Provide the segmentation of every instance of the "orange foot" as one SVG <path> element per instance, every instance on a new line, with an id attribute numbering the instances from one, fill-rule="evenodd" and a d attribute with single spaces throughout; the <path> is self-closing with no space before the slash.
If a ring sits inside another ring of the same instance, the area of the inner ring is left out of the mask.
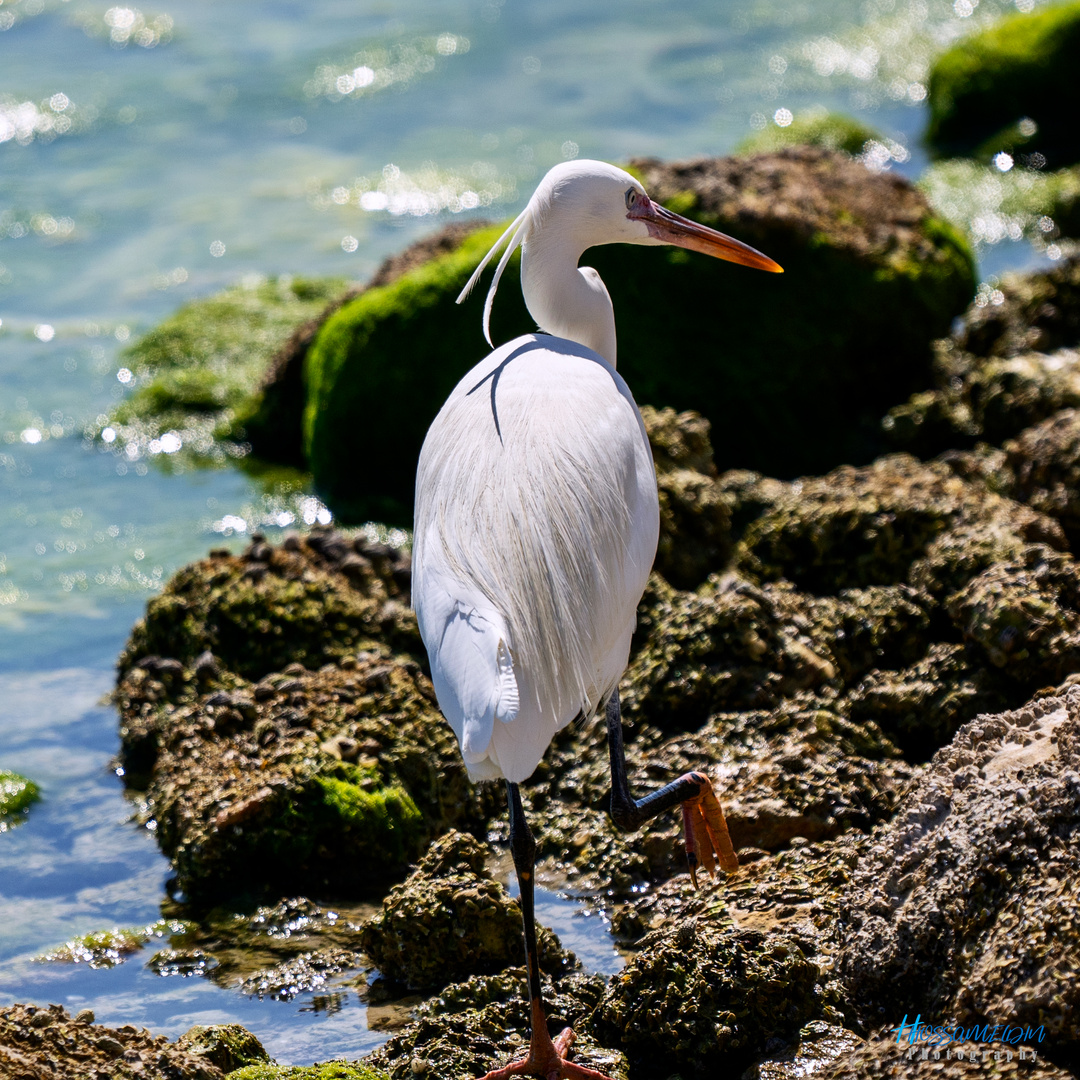
<path id="1" fill-rule="evenodd" d="M 686 849 L 693 885 L 697 888 L 696 871 L 699 865 L 704 867 L 711 877 L 715 877 L 717 862 L 725 872 L 731 872 L 738 869 L 739 863 L 731 841 L 722 809 L 708 778 L 702 772 L 692 772 L 689 776 L 702 787 L 700 794 L 682 803 Z"/>
<path id="2" fill-rule="evenodd" d="M 543 1008 L 539 1001 L 534 1001 L 532 1008 L 533 1027 L 530 1048 L 527 1057 L 485 1074 L 480 1080 L 504 1080 L 516 1076 L 538 1077 L 542 1080 L 612 1080 L 605 1074 L 571 1062 L 565 1057 L 574 1039 L 574 1033 L 569 1027 L 564 1029 L 556 1039 L 552 1040 L 547 1030 Z"/>

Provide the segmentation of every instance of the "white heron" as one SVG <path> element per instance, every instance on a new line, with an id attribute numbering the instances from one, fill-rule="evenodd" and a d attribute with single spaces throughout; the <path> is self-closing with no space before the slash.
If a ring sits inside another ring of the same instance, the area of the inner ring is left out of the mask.
<path id="1" fill-rule="evenodd" d="M 705 775 L 691 772 L 641 800 L 632 799 L 626 777 L 617 682 L 626 667 L 636 612 L 656 552 L 659 512 L 654 466 L 643 422 L 629 389 L 617 371 L 613 304 L 596 270 L 577 265 L 586 248 L 615 242 L 675 245 L 772 272 L 782 271 L 775 262 L 745 244 L 665 210 L 649 198 L 640 182 L 621 169 L 598 161 L 578 160 L 557 165 L 544 177 L 531 200 L 480 264 L 458 299 L 463 301 L 496 251 L 507 243 L 485 301 L 484 332 L 490 345 L 490 307 L 512 251 L 521 246 L 521 281 L 526 304 L 540 330 L 498 347 L 458 383 L 432 424 L 420 454 L 416 487 L 412 596 L 440 707 L 457 736 L 472 779 L 502 778 L 507 782 L 513 860 L 520 883 L 533 1032 L 528 1057 L 487 1074 L 484 1080 L 527 1074 L 551 1080 L 607 1080 L 600 1074 L 565 1059 L 573 1034 L 568 1028 L 553 1041 L 546 1027 L 536 949 L 533 897 L 535 843 L 524 816 L 518 785 L 533 773 L 556 732 L 575 719 L 606 711 L 612 778 L 612 817 L 618 828 L 632 830 L 662 811 L 682 803 L 690 867 L 738 866 L 719 804 Z M 677 364 L 679 341 L 673 333 L 671 354 L 656 361 Z"/>

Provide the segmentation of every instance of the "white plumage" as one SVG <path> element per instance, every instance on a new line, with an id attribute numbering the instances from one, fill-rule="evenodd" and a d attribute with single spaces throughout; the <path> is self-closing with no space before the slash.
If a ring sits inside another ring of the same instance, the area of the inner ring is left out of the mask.
<path id="1" fill-rule="evenodd" d="M 577 265 L 585 249 L 603 243 L 675 244 L 768 269 L 776 265 L 747 246 L 670 213 L 650 201 L 640 183 L 624 171 L 597 161 L 572 161 L 551 169 L 526 207 L 480 264 L 459 300 L 466 296 L 497 249 L 507 242 L 486 299 L 483 330 L 490 343 L 489 317 L 496 288 L 514 247 L 522 246 L 522 287 L 528 309 L 546 335 L 525 335 L 496 349 L 461 380 L 431 426 L 420 455 L 416 491 L 412 596 L 441 708 L 457 734 L 471 777 L 523 781 L 533 772 L 555 732 L 581 713 L 588 717 L 605 702 L 626 666 L 636 610 L 655 554 L 659 513 L 652 458 L 639 410 L 616 368 L 615 322 L 609 293 L 595 270 Z"/>

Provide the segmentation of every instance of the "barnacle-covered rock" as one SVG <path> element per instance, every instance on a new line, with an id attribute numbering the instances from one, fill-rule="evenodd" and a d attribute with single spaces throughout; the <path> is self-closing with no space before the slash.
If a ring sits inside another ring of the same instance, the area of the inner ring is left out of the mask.
<path id="1" fill-rule="evenodd" d="M 942 462 L 922 463 L 907 455 L 889 455 L 864 468 L 842 467 L 829 474 L 791 483 L 771 507 L 748 526 L 736 554 L 735 565 L 744 573 L 763 581 L 784 578 L 814 593 L 827 593 L 846 588 L 893 584 L 906 581 L 914 563 L 926 554 L 932 542 L 948 531 L 974 523 L 998 522 L 1026 540 L 1046 542 L 1065 547 L 1060 528 L 1052 521 L 987 490 L 984 485 L 966 483 Z"/>
<path id="2" fill-rule="evenodd" d="M 1064 695 L 1036 700 L 1018 710 L 972 720 L 938 754 L 895 818 L 865 849 L 840 908 L 847 927 L 839 969 L 863 1018 L 873 1023 L 881 1010 L 900 1017 L 917 1000 L 924 1015 L 949 1018 L 961 1024 L 996 1020 L 1043 1029 L 1054 1058 L 1074 1059 L 1080 1044 L 1080 965 L 1078 830 L 1080 807 L 1080 689 L 1073 687 Z"/>
<path id="3" fill-rule="evenodd" d="M 213 1025 L 196 1025 L 183 1034 L 177 1041 L 177 1047 L 214 1064 L 226 1074 L 248 1065 L 269 1062 L 271 1058 L 257 1038 L 239 1024 L 217 1024 Z"/>
<path id="4" fill-rule="evenodd" d="M 1040 544 L 1026 545 L 1017 559 L 993 564 L 951 597 L 945 607 L 963 636 L 981 649 L 989 663 L 1029 689 L 1056 684 L 1080 669 L 1080 568 L 1072 556 Z"/>
<path id="5" fill-rule="evenodd" d="M 718 486 L 709 435 L 710 422 L 698 413 L 688 411 L 678 414 L 671 408 L 659 410 L 644 406 L 642 412 L 656 467 L 660 514 L 660 532 L 655 568 L 665 579 L 680 588 L 693 588 L 705 579 L 711 570 L 727 562 L 732 546 L 730 500 Z"/>
<path id="6" fill-rule="evenodd" d="M 840 707 L 856 723 L 872 722 L 880 726 L 911 762 L 925 760 L 939 747 L 946 744 L 961 726 L 978 714 L 1000 711 L 1015 697 L 1015 690 L 986 661 L 976 648 L 955 643 L 935 642 L 918 661 L 900 670 L 873 670 L 849 692 Z"/>
<path id="7" fill-rule="evenodd" d="M 130 1025 L 114 1028 L 96 1024 L 92 1012 L 84 1010 L 73 1018 L 59 1005 L 40 1006 L 13 1004 L 0 1008 L 0 1075 L 17 1077 L 21 1080 L 84 1080 L 88 1077 L 107 1077 L 111 1080 L 224 1080 L 225 1070 L 196 1049 Z M 258 1043 L 253 1035 L 247 1045 L 253 1054 Z"/>
<path id="8" fill-rule="evenodd" d="M 819 1004 L 814 991 L 819 972 L 795 942 L 778 933 L 722 929 L 707 920 L 691 917 L 644 940 L 639 951 L 612 983 L 595 1012 L 591 1025 L 600 1039 L 624 1050 L 635 1068 L 671 1071 L 673 1067 L 688 1077 L 715 1076 L 717 1068 L 735 1069 L 763 1050 L 771 1040 L 794 1041 L 800 1028 L 818 1012 Z"/>
<path id="9" fill-rule="evenodd" d="M 928 1072 L 937 1080 L 969 1080 L 973 1074 L 988 1080 L 1015 1080 L 1018 1076 L 1030 1080 L 1073 1080 L 1075 1070 L 1057 1065 L 1046 1059 L 1046 1046 L 1033 1036 L 1031 1042 L 1006 1044 L 972 1041 L 932 1046 L 927 1043 L 898 1040 L 896 1026 L 880 1028 L 871 1032 L 852 1049 L 825 1063 L 816 1062 L 812 1075 L 818 1080 L 914 1080 Z M 746 1080 L 793 1080 L 807 1073 L 774 1072 L 770 1069 L 751 1076 Z"/>
<path id="10" fill-rule="evenodd" d="M 471 975 L 492 974 L 525 962 L 520 906 L 484 868 L 486 851 L 469 835 L 452 831 L 435 842 L 407 880 L 393 888 L 383 902 L 383 910 L 363 927 L 362 945 L 384 977 L 414 990 L 433 990 Z M 560 974 L 577 965 L 572 956 L 561 949 L 553 932 L 539 928 L 540 964 L 548 974 Z"/>

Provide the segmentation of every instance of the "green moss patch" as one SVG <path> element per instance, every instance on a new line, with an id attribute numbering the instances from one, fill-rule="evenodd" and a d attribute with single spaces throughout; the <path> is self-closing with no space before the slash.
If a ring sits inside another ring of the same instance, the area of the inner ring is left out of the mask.
<path id="1" fill-rule="evenodd" d="M 1044 162 L 1052 166 L 1080 161 L 1080 140 L 1077 136 L 1075 105 L 1080 87 L 1080 72 L 1075 61 L 1080 52 L 1080 3 L 1073 2 L 1031 14 L 1018 14 L 1002 20 L 986 30 L 963 39 L 935 60 L 927 86 L 931 112 L 927 139 L 939 152 L 950 155 L 1007 150 L 1041 154 Z"/>
<path id="2" fill-rule="evenodd" d="M 271 1064 L 259 1064 L 246 1066 L 228 1074 L 228 1080 L 389 1080 L 387 1073 L 359 1062 L 334 1061 L 306 1066 L 291 1066 Z"/>
<path id="3" fill-rule="evenodd" d="M 787 146 L 811 145 L 845 152 L 853 156 L 861 154 L 869 142 L 876 141 L 883 142 L 884 137 L 873 128 L 849 116 L 820 110 L 812 110 L 795 116 L 787 126 L 770 125 L 741 142 L 735 152 L 743 154 L 775 151 Z"/>

